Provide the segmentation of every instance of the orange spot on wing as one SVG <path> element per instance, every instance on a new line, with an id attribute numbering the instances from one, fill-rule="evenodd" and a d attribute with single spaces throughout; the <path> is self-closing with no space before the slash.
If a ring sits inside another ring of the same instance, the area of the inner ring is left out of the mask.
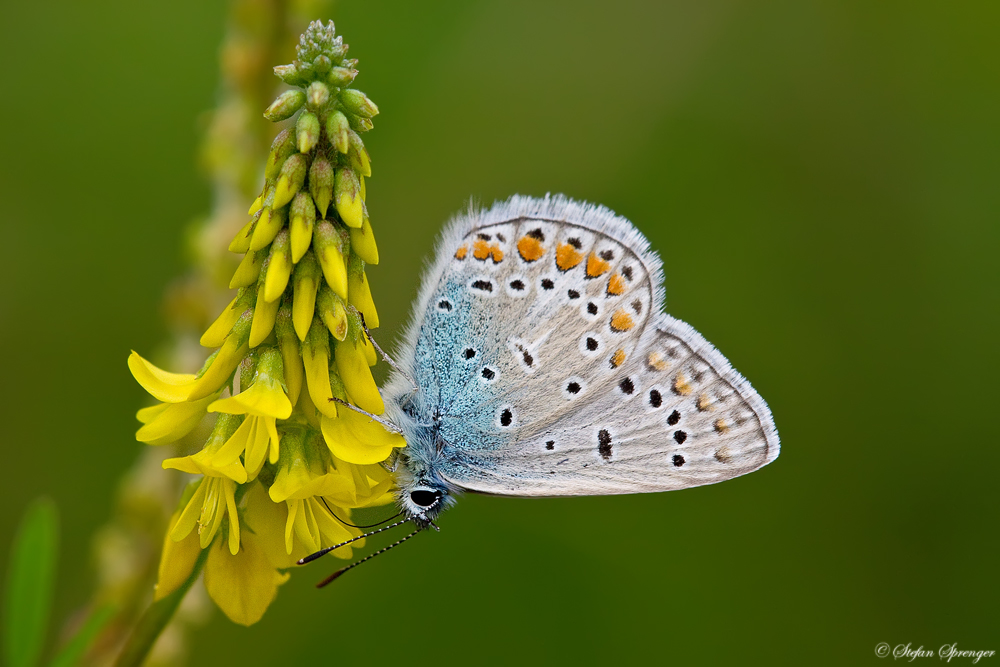
<path id="1" fill-rule="evenodd" d="M 719 434 L 723 434 L 727 433 L 730 429 L 728 422 L 724 419 L 719 419 L 714 422 L 714 428 Z"/>
<path id="2" fill-rule="evenodd" d="M 491 249 L 487 242 L 481 239 L 477 239 L 473 245 L 473 258 L 480 260 L 485 260 L 491 255 Z"/>
<path id="3" fill-rule="evenodd" d="M 464 260 L 466 257 L 468 252 L 468 248 L 466 245 L 462 245 L 455 253 L 455 258 L 459 260 Z"/>
<path id="4" fill-rule="evenodd" d="M 674 392 L 680 395 L 690 395 L 692 388 L 683 374 L 678 374 L 673 384 L 673 388 Z"/>
<path id="5" fill-rule="evenodd" d="M 597 277 L 607 272 L 610 268 L 610 264 L 596 255 L 595 253 L 591 253 L 588 259 L 586 272 L 588 277 Z"/>
<path id="6" fill-rule="evenodd" d="M 610 361 L 612 368 L 618 368 L 624 363 L 626 356 L 624 349 L 618 349 L 612 356 Z"/>
<path id="7" fill-rule="evenodd" d="M 583 259 L 582 255 L 571 244 L 562 244 L 557 248 L 556 257 L 556 263 L 558 268 L 562 271 L 567 271 L 578 265 Z"/>
<path id="8" fill-rule="evenodd" d="M 524 236 L 519 241 L 517 245 L 518 250 L 521 256 L 525 261 L 530 262 L 536 261 L 544 255 L 545 250 L 541 243 L 538 239 L 528 236 Z"/>
<path id="9" fill-rule="evenodd" d="M 669 366 L 669 362 L 667 362 L 662 353 L 655 351 L 649 353 L 647 360 L 647 363 L 651 370 L 665 371 Z"/>
<path id="10" fill-rule="evenodd" d="M 485 241 L 481 239 L 477 239 L 473 244 L 473 257 L 478 260 L 483 261 L 491 258 L 495 264 L 503 260 L 504 254 L 497 243 L 489 244 Z"/>
<path id="11" fill-rule="evenodd" d="M 699 411 L 704 411 L 708 409 L 713 401 L 711 399 L 706 393 L 702 393 L 699 397 L 696 404 Z"/>
<path id="12" fill-rule="evenodd" d="M 612 316 L 610 324 L 612 331 L 621 332 L 627 331 L 634 327 L 634 323 L 630 314 L 623 310 L 617 310 Z"/>
<path id="13" fill-rule="evenodd" d="M 621 275 L 616 273 L 617 274 L 612 275 L 608 282 L 607 291 L 608 295 L 616 296 L 624 293 L 626 285 L 624 279 Z"/>

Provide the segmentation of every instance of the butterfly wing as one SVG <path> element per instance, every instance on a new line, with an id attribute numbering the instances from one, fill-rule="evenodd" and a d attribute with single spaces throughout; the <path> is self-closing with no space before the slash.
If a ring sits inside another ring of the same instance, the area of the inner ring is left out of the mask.
<path id="1" fill-rule="evenodd" d="M 659 313 L 663 305 L 661 264 L 642 236 L 629 222 L 605 209 L 558 198 L 515 198 L 484 213 L 471 212 L 451 224 L 422 293 L 401 360 L 422 389 L 409 397 L 398 378 L 389 390 L 417 421 L 436 424 L 441 457 L 435 456 L 437 473 L 454 485 L 478 492 L 517 495 L 583 495 L 668 490 L 720 481 L 754 470 L 778 455 L 778 438 L 765 403 L 713 347 L 687 325 Z"/>

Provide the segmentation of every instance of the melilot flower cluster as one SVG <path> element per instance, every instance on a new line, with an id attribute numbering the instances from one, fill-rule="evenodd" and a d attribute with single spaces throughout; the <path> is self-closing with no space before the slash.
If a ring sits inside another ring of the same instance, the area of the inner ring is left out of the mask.
<path id="1" fill-rule="evenodd" d="M 203 561 L 208 594 L 232 620 L 248 625 L 258 621 L 288 575 L 282 572 L 302 556 L 361 534 L 336 517 L 349 521 L 351 510 L 391 502 L 394 480 L 380 464 L 405 441 L 370 417 L 346 407 L 348 403 L 376 416 L 385 408 L 370 371 L 377 354 L 364 329 L 379 326 L 365 270 L 366 264 L 378 264 L 378 253 L 366 206 L 365 178 L 371 176 L 369 157 L 360 135 L 370 129 L 378 108 L 362 93 L 350 87 L 358 72 L 332 22 L 325 26 L 317 20 L 302 34 L 295 63 L 274 68 L 277 75 L 294 88 L 280 95 L 263 115 L 273 121 L 296 120 L 276 136 L 265 166 L 263 190 L 249 210 L 250 219 L 228 248 L 244 256 L 230 283 L 237 295 L 201 338 L 202 346 L 215 349 L 197 374 L 167 373 L 133 351 L 128 364 L 136 379 L 160 404 L 140 410 L 137 439 L 152 445 L 172 444 L 208 418 L 216 420 L 201 451 L 164 461 L 164 467 L 202 476 L 189 486 L 166 535 L 156 593 L 158 600 L 180 587 Z M 363 540 L 332 552 L 345 559 Z"/>

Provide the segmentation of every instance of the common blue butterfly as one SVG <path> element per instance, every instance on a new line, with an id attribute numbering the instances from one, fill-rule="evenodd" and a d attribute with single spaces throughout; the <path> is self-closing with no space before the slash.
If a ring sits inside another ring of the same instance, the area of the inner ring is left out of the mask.
<path id="1" fill-rule="evenodd" d="M 473 210 L 452 220 L 438 243 L 435 260 L 427 271 L 386 392 L 386 419 L 400 429 L 408 443 L 395 460 L 401 513 L 422 530 L 463 491 L 512 496 L 574 496 L 666 491 L 719 482 L 756 470 L 779 456 L 779 439 L 767 404 L 726 359 L 692 327 L 664 313 L 663 266 L 645 238 L 630 222 L 607 209 L 558 196 L 539 199 L 516 196 L 485 211 Z"/>

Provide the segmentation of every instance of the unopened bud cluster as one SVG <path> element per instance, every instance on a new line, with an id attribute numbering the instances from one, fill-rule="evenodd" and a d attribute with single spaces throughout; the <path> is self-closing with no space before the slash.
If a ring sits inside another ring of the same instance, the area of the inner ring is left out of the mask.
<path id="1" fill-rule="evenodd" d="M 273 570 L 288 567 L 295 559 L 358 533 L 338 520 L 355 508 L 391 502 L 392 477 L 378 465 L 405 441 L 368 417 L 344 406 L 347 402 L 375 416 L 385 409 L 369 368 L 378 360 L 364 329 L 380 324 L 364 268 L 379 261 L 366 203 L 365 179 L 371 174 L 369 157 L 359 133 L 369 130 L 379 109 L 362 93 L 349 87 L 357 75 L 356 60 L 345 59 L 348 49 L 330 23 L 313 22 L 302 36 L 294 64 L 274 68 L 279 78 L 295 88 L 280 95 L 263 114 L 273 122 L 295 118 L 273 141 L 266 163 L 262 192 L 249 209 L 249 220 L 232 241 L 228 250 L 244 255 L 230 282 L 237 295 L 201 338 L 202 346 L 217 348 L 197 375 L 174 374 L 160 369 L 133 352 L 128 365 L 141 385 L 163 403 L 140 411 L 139 439 L 154 445 L 173 442 L 190 432 L 208 412 L 220 413 L 202 451 L 163 462 L 165 466 L 204 476 L 195 490 L 189 492 L 169 531 L 163 559 L 183 574 L 191 552 L 170 545 L 196 537 L 201 549 L 225 543 L 222 553 L 236 557 L 246 548 L 286 555 L 261 562 Z M 271 599 L 249 611 L 232 611 L 233 599 L 209 587 L 209 592 L 232 619 L 257 619 Z M 170 572 L 162 566 L 158 596 L 169 592 Z M 282 524 L 278 531 L 268 528 L 276 518 Z M 279 542 L 277 550 L 255 544 Z M 334 555 L 350 556 L 347 546 Z M 214 569 L 212 552 L 206 572 Z"/>

